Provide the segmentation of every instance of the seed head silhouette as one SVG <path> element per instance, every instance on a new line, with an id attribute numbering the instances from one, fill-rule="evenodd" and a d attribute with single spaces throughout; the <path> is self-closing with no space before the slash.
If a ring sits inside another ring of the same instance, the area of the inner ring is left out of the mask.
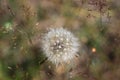
<path id="1" fill-rule="evenodd" d="M 72 61 L 75 56 L 78 55 L 77 53 L 79 49 L 78 49 L 80 45 L 79 44 L 78 39 L 69 31 L 65 29 L 61 28 L 53 28 L 49 30 L 48 33 L 45 34 L 42 41 L 42 46 L 44 53 L 48 59 L 50 61 L 54 64 L 56 65 L 69 62 Z"/>

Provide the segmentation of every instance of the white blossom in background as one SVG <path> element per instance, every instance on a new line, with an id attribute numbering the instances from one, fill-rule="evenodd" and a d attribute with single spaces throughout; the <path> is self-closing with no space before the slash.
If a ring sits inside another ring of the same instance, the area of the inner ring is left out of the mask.
<path id="1" fill-rule="evenodd" d="M 68 30 L 61 28 L 52 28 L 54 29 L 50 29 L 50 31 L 46 34 L 45 35 L 43 38 L 42 42 L 42 46 L 44 53 L 48 58 L 48 60 L 52 62 L 53 64 L 57 65 L 59 64 L 71 62 L 76 55 L 78 55 L 77 53 L 79 49 L 78 50 L 79 46 L 78 39 L 70 32 Z"/>

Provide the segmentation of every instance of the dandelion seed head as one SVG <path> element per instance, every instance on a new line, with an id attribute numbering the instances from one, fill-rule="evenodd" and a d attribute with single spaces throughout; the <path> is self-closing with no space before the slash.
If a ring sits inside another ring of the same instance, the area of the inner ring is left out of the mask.
<path id="1" fill-rule="evenodd" d="M 60 64 L 65 63 L 72 60 L 75 56 L 76 55 L 77 55 L 79 45 L 78 40 L 72 33 L 65 29 L 61 28 L 53 28 L 55 29 L 50 29 L 50 31 L 44 35 L 46 36 L 43 37 L 42 44 L 42 45 L 44 53 L 48 58 L 48 60 L 57 65 Z"/>

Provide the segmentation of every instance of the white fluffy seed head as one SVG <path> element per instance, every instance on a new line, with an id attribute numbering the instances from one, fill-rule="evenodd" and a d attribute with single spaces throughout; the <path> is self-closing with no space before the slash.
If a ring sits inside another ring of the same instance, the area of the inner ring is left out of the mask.
<path id="1" fill-rule="evenodd" d="M 44 53 L 48 58 L 48 60 L 57 65 L 59 64 L 66 63 L 72 60 L 77 54 L 79 45 L 78 40 L 72 33 L 65 29 L 61 28 L 53 28 L 55 29 L 50 29 L 50 31 L 46 34 L 45 35 L 43 38 L 42 43 L 42 45 Z"/>

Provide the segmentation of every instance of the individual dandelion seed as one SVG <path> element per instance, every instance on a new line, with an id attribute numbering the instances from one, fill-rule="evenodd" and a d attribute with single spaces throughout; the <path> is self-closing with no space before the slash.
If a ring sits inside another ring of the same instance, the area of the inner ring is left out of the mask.
<path id="1" fill-rule="evenodd" d="M 52 28 L 54 29 L 49 29 L 51 30 L 47 33 L 45 35 L 43 38 L 42 42 L 42 46 L 44 53 L 47 57 L 49 61 L 50 61 L 56 65 L 69 62 L 72 61 L 75 56 L 78 55 L 77 53 L 79 49 L 78 49 L 80 45 L 79 44 L 78 40 L 72 33 L 65 29 L 61 28 Z"/>

